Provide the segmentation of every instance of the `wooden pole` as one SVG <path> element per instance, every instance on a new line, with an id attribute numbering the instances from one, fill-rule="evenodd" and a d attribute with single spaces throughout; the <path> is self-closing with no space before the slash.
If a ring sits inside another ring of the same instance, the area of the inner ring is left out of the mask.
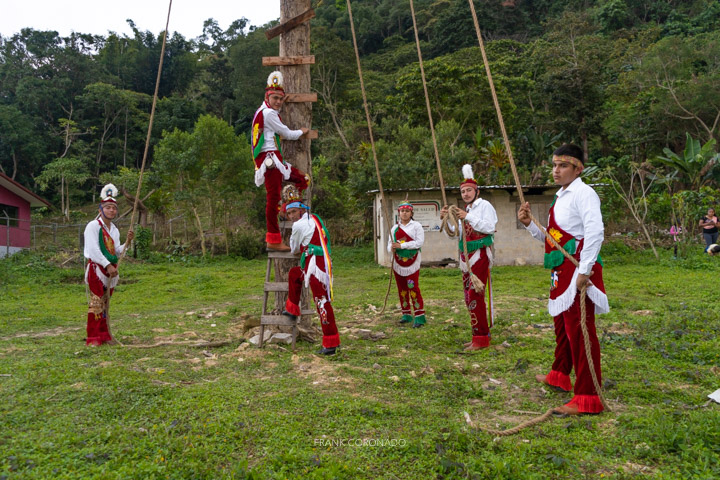
<path id="1" fill-rule="evenodd" d="M 281 34 L 279 42 L 279 57 L 310 57 L 310 22 L 304 22 Z M 282 72 L 284 79 L 284 86 L 286 93 L 304 93 L 311 92 L 310 64 L 304 63 L 300 64 L 278 66 L 278 70 Z M 298 141 L 282 141 L 283 158 L 297 168 L 307 173 L 311 173 L 311 165 L 310 138 L 303 136 Z M 284 103 L 281 113 L 284 122 L 290 129 L 298 129 L 302 127 L 310 128 L 312 124 L 312 103 L 307 102 Z M 311 9 L 311 0 L 280 0 L 280 24 L 284 24 Z M 287 281 L 287 276 L 290 269 L 297 264 L 297 260 L 287 260 L 275 259 L 275 281 Z M 287 293 L 283 292 L 276 292 L 275 309 L 281 312 L 284 308 Z M 311 206 L 311 186 L 306 192 L 306 203 Z M 289 235 L 289 231 L 285 230 L 285 236 Z"/>

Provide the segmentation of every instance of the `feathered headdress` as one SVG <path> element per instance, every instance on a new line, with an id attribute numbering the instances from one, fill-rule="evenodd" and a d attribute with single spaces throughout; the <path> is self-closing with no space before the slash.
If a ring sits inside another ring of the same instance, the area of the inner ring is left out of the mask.
<path id="1" fill-rule="evenodd" d="M 279 71 L 273 71 L 268 77 L 267 81 L 266 92 L 267 94 L 274 93 L 279 93 L 284 95 L 284 81 L 282 73 Z"/>
<path id="2" fill-rule="evenodd" d="M 281 196 L 284 202 L 281 210 L 284 215 L 286 213 L 288 208 L 303 208 L 309 210 L 308 206 L 302 203 L 302 199 L 299 190 L 293 185 L 287 185 L 283 188 Z"/>
<path id="3" fill-rule="evenodd" d="M 469 163 L 462 166 L 462 171 L 464 179 L 460 185 L 461 189 L 464 185 L 472 185 L 476 187 L 479 186 L 477 182 L 474 178 L 472 167 Z"/>
<path id="4" fill-rule="evenodd" d="M 408 198 L 408 194 L 406 194 L 406 196 L 404 200 L 398 205 L 398 210 L 403 210 L 407 209 L 412 211 L 414 207 L 413 207 L 412 203 L 409 202 Z"/>
<path id="5" fill-rule="evenodd" d="M 101 203 L 117 203 L 115 198 L 118 194 L 118 190 L 116 186 L 110 183 L 104 186 L 101 191 L 100 195 L 101 199 Z"/>

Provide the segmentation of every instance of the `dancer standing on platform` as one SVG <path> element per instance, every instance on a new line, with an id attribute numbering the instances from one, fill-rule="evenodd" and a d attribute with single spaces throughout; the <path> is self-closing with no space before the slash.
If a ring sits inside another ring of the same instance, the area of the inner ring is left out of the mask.
<path id="1" fill-rule="evenodd" d="M 488 347 L 490 343 L 490 328 L 493 324 L 491 272 L 493 261 L 493 253 L 491 248 L 498 219 L 494 207 L 487 201 L 479 197 L 478 185 L 474 178 L 471 166 L 466 164 L 462 169 L 464 180 L 460 186 L 461 196 L 466 205 L 465 210 L 458 212 L 459 225 L 450 227 L 453 232 L 457 227 L 462 231 L 459 242 L 460 266 L 463 273 L 463 285 L 465 302 L 470 314 L 472 331 L 472 341 L 465 344 L 465 350 L 472 351 Z M 471 279 L 473 273 L 485 286 L 478 292 L 475 288 Z M 441 210 L 441 220 L 449 213 L 447 204 Z M 465 257 L 463 236 L 465 239 L 469 259 Z M 486 292 L 488 297 L 487 307 L 485 299 Z"/>
<path id="2" fill-rule="evenodd" d="M 84 255 L 87 260 L 85 275 L 85 282 L 89 288 L 89 306 L 87 318 L 87 332 L 86 345 L 98 346 L 104 343 L 114 342 L 107 323 L 110 298 L 119 279 L 117 267 L 118 258 L 135 236 L 131 229 L 127 235 L 126 243 L 121 245 L 119 231 L 112 222 L 118 212 L 116 198 L 118 191 L 114 184 L 108 184 L 101 191 L 101 199 L 98 216 L 86 226 L 84 234 Z"/>
<path id="3" fill-rule="evenodd" d="M 288 274 L 289 291 L 285 309 L 282 314 L 295 319 L 301 314 L 299 305 L 303 285 L 311 290 L 320 320 L 323 334 L 322 347 L 318 353 L 324 355 L 334 355 L 340 343 L 339 335 L 331 302 L 333 298 L 333 279 L 330 242 L 329 234 L 321 218 L 309 212 L 309 207 L 304 204 L 297 199 L 293 199 L 285 207 L 287 218 L 294 223 L 290 240 L 290 251 L 295 254 L 302 253 L 300 266 L 293 267 Z"/>
<path id="4" fill-rule="evenodd" d="M 426 322 L 424 304 L 419 285 L 419 276 L 421 264 L 421 255 L 420 250 L 424 242 L 424 231 L 421 224 L 413 219 L 413 205 L 406 200 L 398 206 L 399 223 L 392 227 L 387 246 L 388 252 L 394 254 L 393 268 L 399 295 L 402 313 L 401 324 L 413 322 L 413 328 L 422 327 Z"/>
<path id="5" fill-rule="evenodd" d="M 268 250 L 289 251 L 289 247 L 283 243 L 278 221 L 278 214 L 280 207 L 282 181 L 289 181 L 295 184 L 301 193 L 308 187 L 310 176 L 299 170 L 283 160 L 280 144 L 281 137 L 286 140 L 297 140 L 310 130 L 304 127 L 298 130 L 291 130 L 282 121 L 278 112 L 285 100 L 285 94 L 283 86 L 283 76 L 278 70 L 270 74 L 267 81 L 265 100 L 255 113 L 252 124 L 252 152 L 255 165 L 255 182 L 258 187 L 265 184 L 266 192 L 266 242 Z"/>
<path id="6" fill-rule="evenodd" d="M 586 311 L 586 323 L 591 354 L 598 383 L 602 385 L 600 349 L 595 326 L 595 314 L 608 313 L 609 307 L 603 281 L 603 269 L 599 254 L 604 237 L 604 228 L 600 207 L 600 200 L 596 192 L 582 181 L 580 175 L 584 168 L 582 148 L 567 143 L 553 153 L 553 179 L 562 187 L 557 193 L 550 209 L 547 231 L 565 250 L 579 261 L 579 269 L 547 240 L 540 228 L 532 222 L 529 202 L 522 205 L 518 212 L 518 219 L 535 238 L 545 243 L 545 268 L 551 268 L 551 284 L 548 310 L 554 321 L 556 339 L 555 358 L 549 374 L 535 377 L 540 382 L 568 392 L 572 387 L 569 375 L 574 367 L 576 375 L 574 396 L 570 402 L 554 410 L 560 413 L 571 415 L 602 412 L 604 408 L 593 383 L 580 322 L 580 291 L 583 286 L 587 286 Z"/>

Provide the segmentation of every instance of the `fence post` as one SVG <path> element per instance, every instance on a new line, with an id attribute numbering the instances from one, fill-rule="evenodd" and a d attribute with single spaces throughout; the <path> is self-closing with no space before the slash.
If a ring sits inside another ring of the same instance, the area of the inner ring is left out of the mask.
<path id="1" fill-rule="evenodd" d="M 10 255 L 10 218 L 6 211 L 5 213 L 6 217 L 6 257 L 7 259 Z"/>
<path id="2" fill-rule="evenodd" d="M 58 227 L 57 223 L 53 223 L 53 245 L 56 245 L 57 241 L 57 229 Z"/>
<path id="3" fill-rule="evenodd" d="M 169 222 L 169 230 L 170 242 L 168 243 L 172 243 L 173 241 L 173 230 L 172 223 L 173 225 L 173 220 L 172 218 Z"/>
<path id="4" fill-rule="evenodd" d="M 32 236 L 32 241 L 33 249 L 37 248 L 36 247 L 36 226 L 34 225 L 31 226 Z"/>

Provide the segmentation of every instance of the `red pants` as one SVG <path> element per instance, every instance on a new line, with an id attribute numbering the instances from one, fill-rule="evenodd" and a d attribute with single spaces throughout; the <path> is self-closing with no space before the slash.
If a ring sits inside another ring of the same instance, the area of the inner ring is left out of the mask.
<path id="1" fill-rule="evenodd" d="M 412 315 L 413 310 L 416 317 L 425 314 L 424 304 L 419 285 L 419 276 L 420 270 L 408 276 L 403 276 L 393 271 L 396 280 L 402 313 L 404 315 Z"/>
<path id="2" fill-rule="evenodd" d="M 311 276 L 309 283 L 320 319 L 323 336 L 322 345 L 326 348 L 338 347 L 340 343 L 339 334 L 335 321 L 334 312 L 325 287 L 316 277 Z M 293 315 L 300 315 L 300 310 L 299 306 L 301 293 L 306 273 L 298 265 L 289 271 L 288 278 L 289 285 L 288 298 L 286 304 L 286 310 Z"/>
<path id="3" fill-rule="evenodd" d="M 282 242 L 282 235 L 279 228 L 278 215 L 280 208 L 281 195 L 283 179 L 283 175 L 276 167 L 267 169 L 265 175 L 265 179 L 264 183 L 266 191 L 266 242 L 274 244 Z M 307 188 L 308 184 L 304 173 L 292 166 L 289 181 L 296 184 L 300 193 Z M 256 166 L 260 166 L 265 159 L 268 153 L 274 153 L 282 163 L 282 157 L 279 151 L 273 151 L 271 152 L 262 152 L 255 160 Z"/>
<path id="4" fill-rule="evenodd" d="M 574 389 L 574 397 L 570 403 L 578 406 L 580 412 L 591 413 L 598 413 L 604 410 L 594 386 L 587 358 L 583 333 L 580 323 L 581 319 L 580 310 L 580 296 L 578 292 L 572 306 L 567 310 L 554 318 L 556 340 L 555 359 L 546 380 L 551 384 L 570 391 L 571 385 L 569 375 L 574 367 L 576 375 L 576 381 Z M 590 299 L 586 297 L 586 321 L 592 358 L 598 382 L 602 385 L 600 357 L 600 349 L 595 326 L 595 307 Z"/>
<path id="5" fill-rule="evenodd" d="M 472 341 L 474 345 L 482 347 L 488 346 L 490 342 L 490 333 L 488 321 L 487 308 L 485 300 L 485 295 L 489 288 L 488 282 L 489 274 L 489 260 L 486 253 L 488 247 L 483 247 L 481 254 L 481 258 L 472 266 L 471 271 L 485 284 L 485 288 L 480 293 L 476 292 L 472 286 L 470 272 L 463 273 L 463 285 L 465 302 L 470 314 L 472 333 Z M 464 253 L 461 252 L 461 260 L 464 260 Z M 469 252 L 469 256 L 472 257 L 474 252 Z"/>
<path id="6" fill-rule="evenodd" d="M 86 345 L 101 345 L 112 340 L 107 323 L 107 308 L 114 289 L 110 289 L 105 300 L 104 296 L 106 288 L 98 277 L 95 271 L 96 264 L 90 262 L 87 278 L 90 295 L 87 319 L 86 334 Z M 103 273 L 107 273 L 103 268 Z"/>

